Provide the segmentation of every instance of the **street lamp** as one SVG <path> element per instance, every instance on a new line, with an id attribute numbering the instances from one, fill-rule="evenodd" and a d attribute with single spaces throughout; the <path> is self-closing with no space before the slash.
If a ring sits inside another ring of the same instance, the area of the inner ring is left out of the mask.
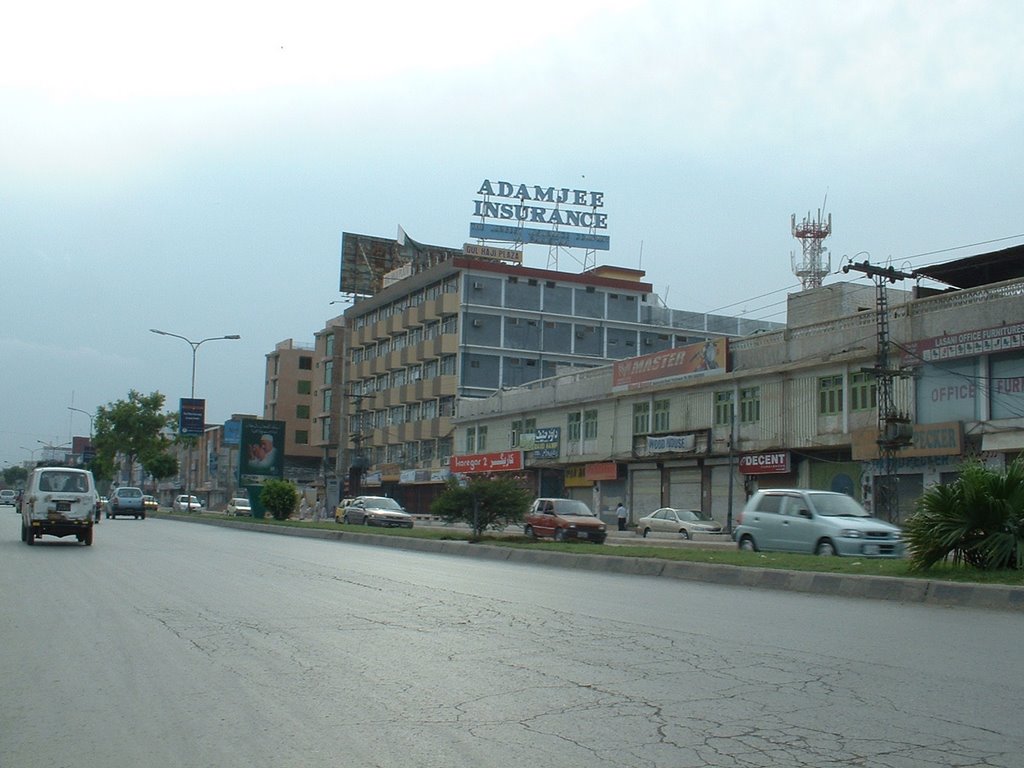
<path id="1" fill-rule="evenodd" d="M 35 452 L 41 450 L 40 448 L 29 448 L 24 446 L 20 446 L 20 449 L 30 452 L 30 462 L 34 464 L 35 462 L 35 455 L 34 457 Z"/>
<path id="2" fill-rule="evenodd" d="M 237 340 L 241 338 L 238 334 L 210 337 L 195 341 L 181 335 L 153 328 L 149 330 L 156 334 L 180 339 L 186 342 L 192 350 L 191 399 L 195 398 L 196 355 L 199 347 L 208 341 L 221 340 Z M 191 512 L 191 476 L 192 446 L 189 442 L 188 449 L 188 466 L 185 473 L 186 506 Z"/>
<path id="3" fill-rule="evenodd" d="M 69 406 L 68 409 L 70 411 L 77 412 L 85 415 L 89 418 L 90 422 L 90 443 L 94 435 L 94 418 L 93 414 L 81 409 Z"/>

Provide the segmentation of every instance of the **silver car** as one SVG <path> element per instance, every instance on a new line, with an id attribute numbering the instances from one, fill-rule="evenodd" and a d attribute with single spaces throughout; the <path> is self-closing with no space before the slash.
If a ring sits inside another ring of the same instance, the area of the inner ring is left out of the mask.
<path id="1" fill-rule="evenodd" d="M 759 490 L 747 503 L 738 520 L 734 535 L 740 549 L 754 551 L 783 551 L 812 553 L 825 556 L 835 555 L 897 558 L 903 556 L 905 548 L 900 527 L 873 517 L 851 497 L 842 493 L 797 489 Z"/>
<path id="2" fill-rule="evenodd" d="M 650 515 L 637 520 L 636 533 L 646 538 L 650 533 L 666 533 L 677 534 L 684 539 L 690 539 L 695 534 L 702 533 L 713 534 L 722 533 L 721 525 L 700 510 L 680 509 L 667 507 L 659 509 Z"/>
<path id="3" fill-rule="evenodd" d="M 343 522 L 350 524 L 364 524 L 370 526 L 413 528 L 415 519 L 409 514 L 394 500 L 388 497 L 368 496 L 360 496 L 351 501 L 344 509 L 343 516 Z"/>

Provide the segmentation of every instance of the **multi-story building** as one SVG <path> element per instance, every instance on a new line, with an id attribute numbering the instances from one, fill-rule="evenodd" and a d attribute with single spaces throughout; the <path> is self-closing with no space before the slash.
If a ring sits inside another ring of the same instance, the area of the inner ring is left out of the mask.
<path id="1" fill-rule="evenodd" d="M 669 350 L 700 341 L 741 336 L 778 326 L 730 317 L 672 310 L 660 303 L 640 271 L 615 267 L 600 267 L 578 274 L 448 254 L 420 265 L 412 264 L 405 276 L 356 301 L 344 314 L 348 340 L 343 389 L 348 408 L 343 435 L 350 437 L 338 465 L 357 468 L 351 479 L 365 489 L 393 496 L 414 512 L 424 512 L 450 475 L 449 460 L 456 450 L 453 417 L 463 402 L 570 371 L 581 371 L 647 351 Z M 474 450 L 484 452 L 501 441 L 478 428 L 474 433 Z"/>
<path id="2" fill-rule="evenodd" d="M 539 491 L 576 496 L 607 517 L 618 501 L 625 500 L 635 519 L 661 506 L 702 509 L 726 523 L 757 487 L 797 486 L 846 491 L 876 510 L 883 506 L 905 518 L 926 486 L 955 477 L 965 461 L 977 458 L 999 465 L 1018 457 L 1024 448 L 1024 246 L 918 271 L 953 287 L 948 291 L 887 292 L 851 283 L 832 284 L 789 296 L 788 327 L 728 340 L 727 364 L 717 368 L 681 367 L 674 355 L 659 352 L 591 370 L 569 372 L 477 400 L 463 400 L 454 421 L 457 461 L 489 451 L 513 451 Z M 541 452 L 521 446 L 523 434 L 548 436 Z M 892 441 L 888 428 L 906 420 L 905 440 Z M 895 480 L 895 499 L 879 496 Z M 889 414 L 879 413 L 884 386 Z"/>
<path id="3" fill-rule="evenodd" d="M 314 387 L 316 351 L 314 345 L 298 343 L 290 339 L 277 343 L 273 352 L 266 355 L 266 369 L 263 419 L 285 421 L 285 476 L 302 486 L 314 485 L 320 472 L 322 449 L 314 439 L 313 411 L 315 406 Z"/>
<path id="4" fill-rule="evenodd" d="M 327 508 L 332 510 L 339 500 L 346 473 L 337 473 L 338 447 L 341 440 L 341 426 L 344 420 L 339 414 L 344 400 L 342 393 L 342 375 L 345 362 L 346 339 L 344 317 L 338 316 L 327 321 L 324 328 L 315 334 L 314 349 L 313 412 L 311 442 L 317 449 L 321 460 L 319 476 L 315 483 L 318 498 L 325 499 Z"/>

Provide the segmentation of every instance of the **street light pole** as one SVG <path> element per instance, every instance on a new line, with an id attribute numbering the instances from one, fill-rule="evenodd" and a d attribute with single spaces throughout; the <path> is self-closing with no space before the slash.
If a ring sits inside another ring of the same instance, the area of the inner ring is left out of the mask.
<path id="1" fill-rule="evenodd" d="M 198 348 L 203 344 L 209 341 L 220 340 L 237 340 L 242 338 L 237 334 L 210 337 L 195 341 L 182 335 L 151 328 L 150 331 L 159 335 L 174 337 L 183 340 L 191 347 L 192 353 L 191 388 L 191 399 L 195 398 L 196 359 Z M 186 506 L 191 513 L 191 476 L 192 446 L 189 442 L 188 449 L 188 464 L 185 474 Z"/>
<path id="2" fill-rule="evenodd" d="M 81 409 L 74 407 L 69 406 L 68 410 L 86 415 L 90 421 L 90 443 L 94 435 L 94 418 L 93 414 Z"/>

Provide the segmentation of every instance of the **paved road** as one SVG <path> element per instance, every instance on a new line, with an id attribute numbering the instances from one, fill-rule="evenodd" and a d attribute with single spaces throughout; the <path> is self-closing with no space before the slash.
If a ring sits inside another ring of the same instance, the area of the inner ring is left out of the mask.
<path id="1" fill-rule="evenodd" d="M 326 767 L 671 766 L 849 766 L 874 767 L 1021 766 L 1024 743 L 1018 720 L 1024 700 L 1024 666 L 1016 661 L 1023 622 L 1019 614 L 819 597 L 461 558 L 154 520 L 104 520 L 92 549 L 46 537 L 32 549 L 18 541 L 18 516 L 0 511 L 0 672 L 0 765 L 18 768 L 154 766 L 314 768 Z"/>

